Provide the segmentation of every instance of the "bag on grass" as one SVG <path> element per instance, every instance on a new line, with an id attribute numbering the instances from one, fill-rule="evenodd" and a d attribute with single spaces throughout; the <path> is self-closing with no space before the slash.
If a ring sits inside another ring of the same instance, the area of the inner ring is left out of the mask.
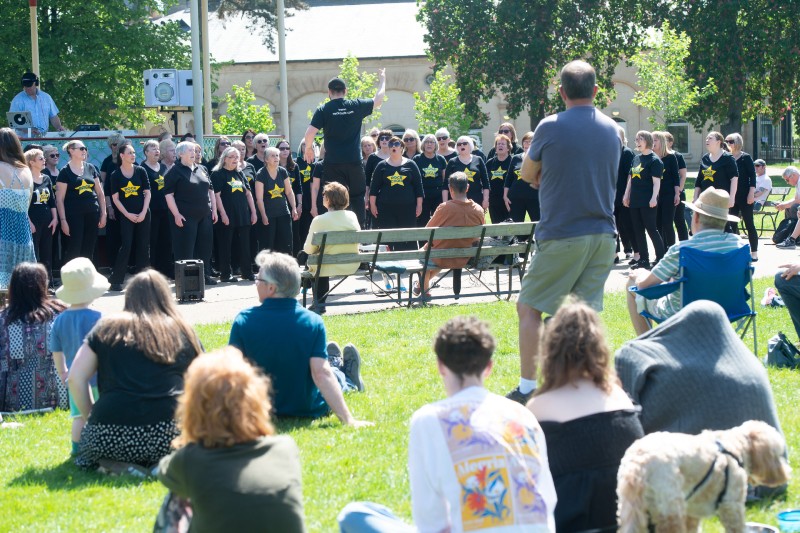
<path id="1" fill-rule="evenodd" d="M 800 367 L 800 351 L 787 338 L 781 331 L 775 336 L 768 341 L 768 353 L 766 359 L 766 365 L 781 368 L 789 368 L 794 369 Z"/>
<path id="2" fill-rule="evenodd" d="M 786 238 L 790 236 L 794 230 L 798 220 L 797 218 L 784 218 L 778 225 L 776 229 L 772 238 L 773 242 L 776 244 L 783 242 Z"/>

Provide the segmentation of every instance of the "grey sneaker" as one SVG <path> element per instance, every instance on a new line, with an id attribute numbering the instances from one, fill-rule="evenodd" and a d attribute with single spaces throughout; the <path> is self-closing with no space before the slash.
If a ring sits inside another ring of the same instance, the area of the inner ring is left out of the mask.
<path id="1" fill-rule="evenodd" d="M 521 404 L 526 405 L 533 395 L 535 391 L 535 389 L 527 394 L 522 394 L 518 386 L 505 396 L 506 398 Z"/>
<path id="2" fill-rule="evenodd" d="M 336 342 L 332 341 L 328 343 L 327 348 L 328 361 L 331 366 L 337 368 L 342 369 L 344 361 L 343 362 L 342 352 L 339 346 Z"/>
<path id="3" fill-rule="evenodd" d="M 791 237 L 787 237 L 783 242 L 776 244 L 776 248 L 783 249 L 792 249 L 792 250 L 796 248 L 796 241 L 795 239 Z"/>
<path id="4" fill-rule="evenodd" d="M 364 383 L 361 377 L 360 372 L 361 358 L 359 352 L 353 344 L 348 343 L 344 348 L 343 365 L 342 370 L 346 377 L 354 384 L 355 384 L 359 392 L 363 392 L 365 388 Z"/>

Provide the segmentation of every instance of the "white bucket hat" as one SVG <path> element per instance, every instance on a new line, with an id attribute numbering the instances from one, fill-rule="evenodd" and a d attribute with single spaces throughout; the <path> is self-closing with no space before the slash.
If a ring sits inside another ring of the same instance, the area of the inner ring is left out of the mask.
<path id="1" fill-rule="evenodd" d="M 90 260 L 79 256 L 62 266 L 61 271 L 62 286 L 56 292 L 56 297 L 69 304 L 79 304 L 88 303 L 103 295 L 110 288 L 110 283 L 105 277 L 98 273 Z"/>
<path id="2" fill-rule="evenodd" d="M 728 208 L 730 197 L 727 191 L 710 187 L 702 192 L 695 202 L 684 201 L 685 206 L 693 211 L 710 217 L 737 223 L 741 220 L 735 216 L 729 214 L 729 208 Z"/>

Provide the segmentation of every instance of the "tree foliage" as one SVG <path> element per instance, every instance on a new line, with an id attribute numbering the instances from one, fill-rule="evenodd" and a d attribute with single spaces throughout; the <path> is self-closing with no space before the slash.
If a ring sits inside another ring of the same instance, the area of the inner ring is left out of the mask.
<path id="1" fill-rule="evenodd" d="M 686 70 L 689 77 L 702 84 L 713 78 L 718 89 L 717 93 L 700 99 L 688 115 L 692 122 L 718 121 L 724 134 L 741 130 L 743 121 L 764 113 L 776 121 L 782 119 L 800 94 L 800 71 L 797 67 L 797 61 L 800 56 L 800 34 L 797 30 L 797 22 L 800 18 L 800 2 L 781 0 L 716 0 L 673 2 L 663 0 L 665 5 L 661 12 L 673 23 L 678 31 L 686 32 L 692 38 L 686 62 Z"/>
<path id="2" fill-rule="evenodd" d="M 689 54 L 689 47 L 691 40 L 685 33 L 679 33 L 672 29 L 668 22 L 663 22 L 660 31 L 645 43 L 646 49 L 633 56 L 631 61 L 637 69 L 638 84 L 641 89 L 636 92 L 632 102 L 647 109 L 653 113 L 647 118 L 656 130 L 665 130 L 668 124 L 682 118 L 703 99 L 707 99 L 715 95 L 717 90 L 713 78 L 708 78 L 702 88 L 686 75 L 685 61 Z M 699 129 L 706 121 L 692 124 Z"/>
<path id="3" fill-rule="evenodd" d="M 255 95 L 251 88 L 252 83 L 249 79 L 243 87 L 236 85 L 232 85 L 232 94 L 227 92 L 222 101 L 226 104 L 225 114 L 213 122 L 213 130 L 214 134 L 241 135 L 247 128 L 260 133 L 269 133 L 275 129 L 275 125 L 271 115 L 271 111 L 268 104 L 259 106 L 252 103 L 256 100 Z"/>
<path id="4" fill-rule="evenodd" d="M 611 77 L 621 58 L 632 56 L 638 50 L 644 34 L 642 28 L 651 23 L 651 9 L 656 0 L 609 0 L 602 2 L 579 0 L 427 0 L 421 3 L 418 18 L 427 28 L 425 40 L 436 66 L 451 65 L 468 114 L 477 118 L 480 124 L 485 124 L 488 118 L 479 108 L 479 102 L 488 100 L 498 92 L 502 93 L 508 105 L 508 114 L 514 117 L 529 109 L 534 124 L 555 105 L 548 92 L 561 67 L 572 59 L 588 58 L 597 71 L 599 84 L 609 99 L 612 90 Z"/>
<path id="5" fill-rule="evenodd" d="M 347 92 L 346 97 L 349 99 L 363 98 L 372 99 L 377 92 L 379 75 L 377 73 L 359 72 L 359 60 L 350 53 L 348 54 L 339 66 L 340 70 L 338 77 L 344 81 L 347 87 Z M 380 119 L 382 115 L 379 110 L 375 110 L 373 113 L 364 119 L 362 123 L 377 123 Z M 326 98 L 320 102 L 320 106 L 326 103 L 331 99 Z M 313 115 L 314 109 L 308 112 L 309 120 Z M 388 97 L 385 97 L 383 102 L 388 101 Z"/>
<path id="6" fill-rule="evenodd" d="M 140 127 L 144 120 L 143 70 L 153 68 L 189 68 L 190 52 L 185 35 L 176 23 L 154 24 L 148 19 L 151 13 L 165 6 L 160 0 L 142 0 L 135 2 L 120 0 L 39 0 L 39 36 L 41 88 L 52 96 L 60 110 L 60 116 L 65 127 L 72 128 L 82 123 L 97 123 L 104 127 Z M 31 51 L 28 3 L 17 0 L 0 0 L 0 11 L 3 15 L 3 30 L 0 34 L 0 72 L 6 73 L 0 80 L 0 100 L 8 103 L 21 88 L 19 81 L 23 72 L 31 69 Z"/>
<path id="7" fill-rule="evenodd" d="M 459 100 L 460 91 L 458 87 L 450 81 L 451 77 L 440 70 L 435 73 L 434 79 L 430 86 L 430 91 L 426 91 L 421 95 L 415 91 L 414 95 L 416 116 L 419 131 L 432 132 L 441 127 L 447 127 L 453 138 L 468 134 L 473 121 L 466 112 L 466 105 Z"/>
<path id="8" fill-rule="evenodd" d="M 264 45 L 271 51 L 275 51 L 275 36 L 277 25 L 277 2 L 273 0 L 221 0 L 217 9 L 217 13 L 222 20 L 234 16 L 244 16 L 248 22 L 248 27 L 252 32 L 261 34 Z M 300 0 L 285 0 L 284 6 L 287 10 L 285 16 L 290 17 L 292 13 L 287 9 L 304 10 L 309 7 Z"/>

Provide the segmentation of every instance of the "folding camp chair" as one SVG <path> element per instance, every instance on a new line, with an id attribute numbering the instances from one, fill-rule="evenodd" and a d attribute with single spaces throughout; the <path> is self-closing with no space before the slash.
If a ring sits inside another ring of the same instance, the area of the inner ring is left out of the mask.
<path id="1" fill-rule="evenodd" d="M 757 339 L 755 301 L 753 287 L 750 247 L 747 245 L 726 253 L 703 251 L 686 246 L 681 248 L 679 259 L 679 277 L 673 281 L 642 289 L 630 288 L 629 290 L 648 299 L 658 299 L 679 290 L 680 294 L 681 308 L 696 300 L 708 300 L 718 303 L 725 311 L 730 322 L 736 322 L 736 330 L 743 339 L 752 322 L 753 332 L 753 351 L 757 356 Z M 651 322 L 661 323 L 665 318 L 654 316 L 646 310 L 639 314 Z"/>

